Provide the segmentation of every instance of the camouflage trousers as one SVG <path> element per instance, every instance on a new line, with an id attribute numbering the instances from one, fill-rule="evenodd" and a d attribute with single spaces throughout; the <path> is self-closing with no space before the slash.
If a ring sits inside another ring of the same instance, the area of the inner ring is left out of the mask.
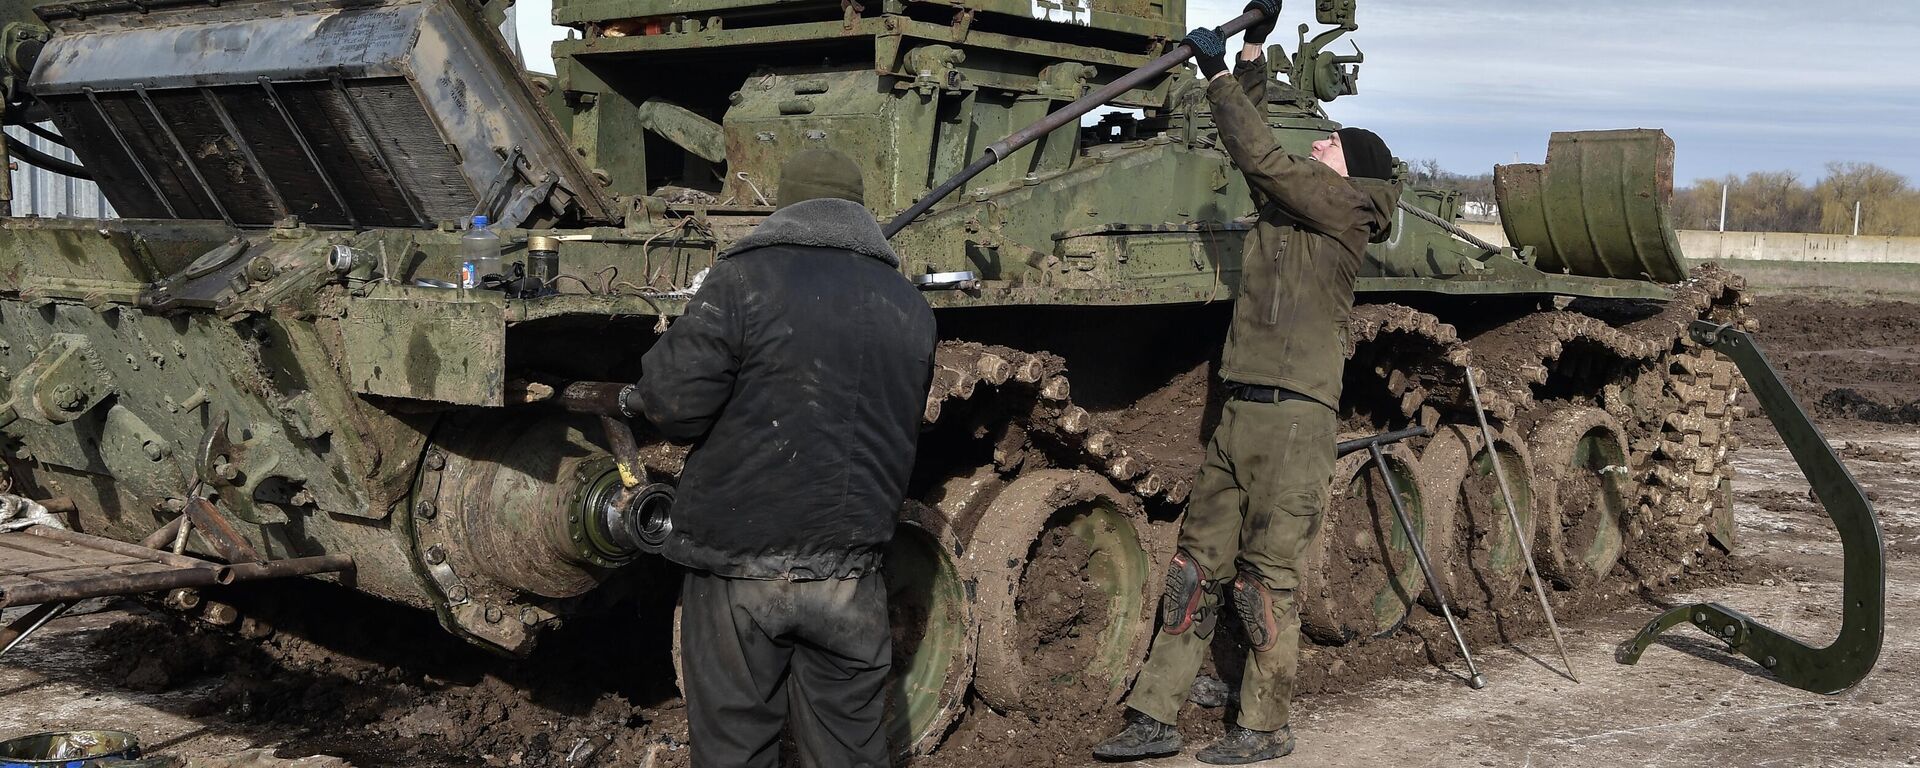
<path id="1" fill-rule="evenodd" d="M 1277 633 L 1266 650 L 1249 650 L 1240 685 L 1238 724 L 1253 730 L 1274 731 L 1288 724 L 1299 642 L 1299 612 L 1292 593 L 1301 585 L 1297 567 L 1323 520 L 1334 459 L 1336 416 L 1330 408 L 1313 401 L 1295 400 L 1270 404 L 1229 400 L 1207 449 L 1206 460 L 1194 485 L 1179 536 L 1179 549 L 1199 567 L 1206 580 L 1201 611 L 1217 616 L 1237 574 L 1266 588 Z M 1213 632 L 1209 621 L 1173 634 L 1164 621 L 1126 704 L 1162 722 L 1174 724 L 1204 659 Z"/>

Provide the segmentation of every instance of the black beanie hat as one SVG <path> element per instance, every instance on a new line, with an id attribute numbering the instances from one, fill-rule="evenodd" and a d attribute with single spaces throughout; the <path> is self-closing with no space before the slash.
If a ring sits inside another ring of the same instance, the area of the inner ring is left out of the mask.
<path id="1" fill-rule="evenodd" d="M 1347 165 L 1349 176 L 1391 180 L 1393 169 L 1393 158 L 1387 146 L 1381 138 L 1374 133 L 1365 129 L 1349 127 L 1340 129 L 1336 132 L 1340 138 Z"/>
<path id="2" fill-rule="evenodd" d="M 864 189 L 861 168 L 851 157 L 832 149 L 812 148 L 796 153 L 783 164 L 777 190 L 777 205 L 781 208 L 803 201 L 822 198 L 836 198 L 864 204 Z"/>

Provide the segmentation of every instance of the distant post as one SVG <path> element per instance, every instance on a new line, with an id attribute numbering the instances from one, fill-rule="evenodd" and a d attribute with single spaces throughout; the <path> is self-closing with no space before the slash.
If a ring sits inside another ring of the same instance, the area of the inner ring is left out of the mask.
<path id="1" fill-rule="evenodd" d="M 1853 225 L 1853 235 L 1857 237 L 1860 233 L 1861 206 L 1862 207 L 1861 201 L 1856 201 Z"/>
<path id="2" fill-rule="evenodd" d="M 1720 212 L 1719 231 L 1723 234 L 1726 230 L 1726 221 L 1728 200 L 1729 186 L 1723 184 L 1723 190 Z"/>

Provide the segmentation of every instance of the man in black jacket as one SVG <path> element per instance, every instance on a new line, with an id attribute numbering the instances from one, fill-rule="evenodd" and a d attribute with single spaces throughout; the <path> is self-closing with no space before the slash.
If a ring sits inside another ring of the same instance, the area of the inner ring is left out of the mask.
<path id="1" fill-rule="evenodd" d="M 696 442 L 678 483 L 673 532 L 662 554 L 689 569 L 682 592 L 682 658 L 694 766 L 776 766 L 783 725 L 811 765 L 886 767 L 890 751 L 882 724 L 891 651 L 886 589 L 879 570 L 904 495 L 932 370 L 936 323 L 926 302 L 898 270 L 899 261 L 864 204 L 861 169 L 842 153 L 818 149 L 799 152 L 782 168 L 776 213 L 718 258 L 683 315 L 643 358 L 643 375 L 632 396 L 651 425 L 671 439 Z"/>

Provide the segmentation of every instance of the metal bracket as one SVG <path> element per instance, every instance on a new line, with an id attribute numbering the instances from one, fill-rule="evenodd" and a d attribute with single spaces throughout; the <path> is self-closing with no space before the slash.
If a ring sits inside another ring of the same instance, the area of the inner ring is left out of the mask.
<path id="1" fill-rule="evenodd" d="M 480 197 L 478 202 L 472 212 L 475 216 L 496 214 L 497 209 L 503 207 L 512 189 L 515 178 L 521 174 L 520 166 L 525 156 L 521 146 L 514 146 L 504 154 L 504 159 L 497 174 Z"/>
<path id="2" fill-rule="evenodd" d="M 1727 643 L 1730 651 L 1752 658 L 1783 684 L 1822 694 L 1837 694 L 1854 686 L 1871 672 L 1882 648 L 1885 626 L 1885 562 L 1880 528 L 1871 503 L 1822 434 L 1792 396 L 1749 334 L 1724 324 L 1696 320 L 1689 329 L 1693 340 L 1733 359 L 1833 521 L 1842 543 L 1844 600 L 1841 632 L 1832 644 L 1818 649 L 1771 629 L 1737 610 L 1715 603 L 1684 605 L 1668 610 L 1616 650 L 1616 661 L 1632 665 L 1660 633 L 1687 621 Z"/>
<path id="3" fill-rule="evenodd" d="M 205 488 L 213 488 L 230 511 L 247 522 L 283 522 L 265 518 L 253 504 L 253 491 L 280 461 L 273 451 L 261 451 L 261 455 L 252 455 L 253 442 L 234 443 L 227 433 L 227 410 L 221 412 L 200 442 L 200 456 L 194 467 L 200 474 L 200 483 L 186 500 L 186 514 L 203 536 L 232 563 L 242 563 L 242 559 L 234 559 L 234 555 L 242 555 L 245 561 L 259 561 L 252 548 L 203 494 Z"/>

